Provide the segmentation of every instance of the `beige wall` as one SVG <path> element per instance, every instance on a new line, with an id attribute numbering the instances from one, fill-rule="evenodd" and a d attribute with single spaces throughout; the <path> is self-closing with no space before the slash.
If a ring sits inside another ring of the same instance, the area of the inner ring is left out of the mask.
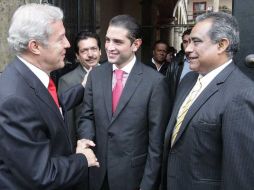
<path id="1" fill-rule="evenodd" d="M 0 0 L 0 13 L 1 11 L 0 18 L 0 72 L 2 72 L 5 67 L 13 57 L 14 56 L 9 50 L 7 41 L 8 31 L 9 26 L 12 15 L 16 8 L 23 4 L 31 2 L 39 2 L 39 0 L 15 0 Z"/>

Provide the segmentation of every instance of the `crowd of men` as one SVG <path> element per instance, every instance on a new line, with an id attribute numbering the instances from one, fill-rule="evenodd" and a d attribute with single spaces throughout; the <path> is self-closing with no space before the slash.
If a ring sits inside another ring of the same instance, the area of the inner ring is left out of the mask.
<path id="1" fill-rule="evenodd" d="M 16 56 L 3 72 L 0 77 L 0 189 L 21 190 L 51 189 L 86 190 L 225 190 L 252 190 L 254 178 L 252 165 L 254 160 L 253 148 L 254 140 L 254 87 L 253 82 L 242 73 L 234 63 L 233 58 L 239 47 L 239 29 L 236 19 L 227 13 L 217 12 L 206 13 L 197 17 L 195 26 L 182 34 L 182 51 L 175 56 L 175 50 L 162 40 L 156 41 L 153 48 L 153 57 L 150 63 L 143 63 L 136 57 L 136 53 L 142 45 L 141 27 L 135 19 L 129 15 L 117 15 L 111 19 L 105 36 L 105 50 L 108 58 L 105 63 L 99 64 L 101 53 L 100 39 L 97 34 L 89 32 L 78 32 L 74 43 L 75 55 L 80 64 L 76 69 L 59 78 L 58 91 L 50 75 L 52 71 L 63 68 L 66 50 L 71 45 L 66 37 L 63 22 L 63 13 L 61 9 L 47 4 L 27 4 L 18 8 L 13 15 L 9 30 L 8 43 Z M 168 62 L 166 58 L 170 48 L 172 51 Z"/>

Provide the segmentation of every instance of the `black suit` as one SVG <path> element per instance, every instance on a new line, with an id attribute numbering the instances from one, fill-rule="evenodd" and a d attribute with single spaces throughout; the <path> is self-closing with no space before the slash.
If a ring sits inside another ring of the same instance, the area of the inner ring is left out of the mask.
<path id="1" fill-rule="evenodd" d="M 254 146 L 254 100 L 253 96 L 254 92 L 254 85 L 252 81 L 242 74 L 238 68 L 232 63 L 219 73 L 203 91 L 192 105 L 185 117 L 172 148 L 170 148 L 171 137 L 174 126 L 176 122 L 178 111 L 184 100 L 196 82 L 198 74 L 193 72 L 186 75 L 180 84 L 171 118 L 166 131 L 163 164 L 163 176 L 162 189 L 167 190 L 248 190 L 253 189 L 254 183 L 253 164 L 254 156 L 253 152 Z"/>
<path id="2" fill-rule="evenodd" d="M 87 174 L 87 162 L 84 156 L 80 154 L 74 154 L 75 148 L 72 144 L 69 129 L 64 120 L 65 116 L 66 110 L 79 103 L 82 99 L 84 90 L 80 84 L 71 90 L 72 96 L 65 97 L 64 102 L 60 100 L 63 111 L 63 117 L 47 89 L 31 70 L 26 67 L 17 57 L 12 63 L 8 65 L 5 71 L 1 74 L 0 83 L 1 88 L 0 95 L 0 189 L 24 190 L 49 189 L 72 189 L 76 183 L 85 178 Z"/>
<path id="3" fill-rule="evenodd" d="M 110 190 L 137 190 L 140 188 L 144 190 L 156 190 L 159 185 L 164 131 L 169 115 L 169 109 L 168 86 L 165 77 L 147 66 L 137 61 L 132 69 L 124 88 L 117 108 L 112 116 L 112 64 L 106 63 L 92 70 L 89 75 L 85 91 L 83 111 L 80 120 L 79 133 L 81 138 L 94 139 L 96 144 L 95 152 L 100 164 L 100 168 L 93 168 L 90 170 L 91 190 L 100 190 L 107 173 Z"/>

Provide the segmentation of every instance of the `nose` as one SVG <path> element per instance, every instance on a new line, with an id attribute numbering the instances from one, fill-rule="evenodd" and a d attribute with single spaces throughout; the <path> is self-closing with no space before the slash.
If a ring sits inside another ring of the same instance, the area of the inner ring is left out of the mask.
<path id="1" fill-rule="evenodd" d="M 93 55 L 93 51 L 90 49 L 88 49 L 87 56 L 90 57 Z"/>
<path id="2" fill-rule="evenodd" d="M 64 47 L 66 48 L 70 48 L 71 46 L 66 36 L 64 38 Z"/>
<path id="3" fill-rule="evenodd" d="M 109 51 L 111 51 L 115 49 L 114 43 L 112 42 L 106 42 L 105 44 L 105 48 Z"/>
<path id="4" fill-rule="evenodd" d="M 186 46 L 185 53 L 187 54 L 193 51 L 193 42 L 189 42 L 191 43 L 188 43 L 187 48 Z"/>

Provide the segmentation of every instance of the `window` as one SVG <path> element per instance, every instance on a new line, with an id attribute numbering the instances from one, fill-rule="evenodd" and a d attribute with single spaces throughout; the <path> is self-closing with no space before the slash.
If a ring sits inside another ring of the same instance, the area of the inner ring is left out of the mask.
<path id="1" fill-rule="evenodd" d="M 197 16 L 206 12 L 206 2 L 193 2 L 193 16 L 194 20 L 196 17 Z"/>

